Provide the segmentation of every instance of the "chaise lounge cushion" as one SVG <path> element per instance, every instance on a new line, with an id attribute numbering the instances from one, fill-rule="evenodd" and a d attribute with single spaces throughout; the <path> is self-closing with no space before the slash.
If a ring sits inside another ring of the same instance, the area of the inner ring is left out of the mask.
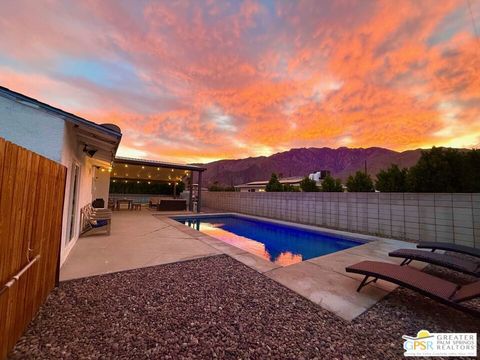
<path id="1" fill-rule="evenodd" d="M 461 286 L 451 299 L 451 300 L 456 302 L 467 301 L 474 298 L 478 297 L 480 293 L 480 281 L 476 281 L 476 282 L 468 284 Z"/>
<path id="2" fill-rule="evenodd" d="M 452 251 L 469 255 L 476 257 L 480 257 L 480 249 L 468 246 L 450 243 L 438 242 L 420 242 L 417 246 L 417 248 L 422 248 L 427 249 Z"/>
<path id="3" fill-rule="evenodd" d="M 451 255 L 415 249 L 399 249 L 389 253 L 389 256 L 409 259 L 426 262 L 469 274 L 475 276 L 480 276 L 480 261 L 476 261 Z"/>
<path id="4" fill-rule="evenodd" d="M 372 261 L 363 261 L 354 265 L 347 267 L 345 271 L 367 275 L 375 277 L 380 274 L 379 278 L 396 283 L 409 288 L 413 288 L 421 292 L 428 293 L 439 298 L 447 300 L 455 293 L 458 287 L 457 284 L 451 282 L 423 272 L 415 268 L 388 263 Z"/>

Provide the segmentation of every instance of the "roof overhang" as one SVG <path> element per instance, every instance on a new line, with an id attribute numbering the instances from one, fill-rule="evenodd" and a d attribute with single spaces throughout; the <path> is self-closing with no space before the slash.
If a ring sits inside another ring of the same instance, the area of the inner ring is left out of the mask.
<path id="1" fill-rule="evenodd" d="M 183 164 L 166 162 L 154 160 L 136 159 L 134 158 L 120 157 L 116 156 L 113 163 L 119 163 L 124 164 L 145 166 L 167 168 L 172 169 L 193 171 L 202 172 L 206 170 L 206 168 L 195 165 Z"/>
<path id="2" fill-rule="evenodd" d="M 83 124 L 75 124 L 74 128 L 77 140 L 83 147 L 84 152 L 89 156 L 89 151 L 94 151 L 93 157 L 110 163 L 114 160 L 116 152 L 120 143 L 121 137 L 108 133 L 102 131 L 96 128 Z"/>
<path id="3" fill-rule="evenodd" d="M 201 172 L 205 170 L 204 168 L 193 165 L 188 165 L 171 163 L 152 160 L 135 159 L 120 157 L 116 157 L 113 163 L 111 171 L 111 179 L 126 182 L 162 182 L 167 183 L 178 182 L 190 176 L 190 173 L 194 171 Z"/>
<path id="4" fill-rule="evenodd" d="M 244 184 L 240 185 L 235 185 L 234 188 L 253 188 L 258 189 L 266 187 L 266 184 L 252 184 L 254 185 L 247 184 Z"/>
<path id="5" fill-rule="evenodd" d="M 264 187 L 270 182 L 266 180 L 264 181 L 257 181 L 239 185 L 233 187 L 244 188 Z M 294 179 L 287 179 L 283 180 L 281 179 L 279 180 L 280 184 L 293 185 L 299 185 L 303 179 L 304 178 L 298 178 Z"/>
<path id="6" fill-rule="evenodd" d="M 1 86 L 0 87 L 0 96 L 7 98 L 19 103 L 60 118 L 67 122 L 72 123 L 75 129 L 78 141 L 87 146 L 87 150 L 96 150 L 92 157 L 106 161 L 111 162 L 114 158 L 122 137 L 121 131 L 116 125 L 110 124 L 105 124 L 101 125 L 60 109 L 39 101 L 35 99 Z"/>

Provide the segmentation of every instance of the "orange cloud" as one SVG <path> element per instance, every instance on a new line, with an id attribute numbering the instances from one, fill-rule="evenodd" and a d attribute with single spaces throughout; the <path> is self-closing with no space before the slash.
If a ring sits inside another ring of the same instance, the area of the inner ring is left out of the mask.
<path id="1" fill-rule="evenodd" d="M 0 81 L 3 85 L 100 122 L 116 122 L 125 131 L 120 154 L 190 162 L 259 155 L 300 146 L 382 146 L 399 150 L 436 145 L 480 146 L 480 56 L 467 4 L 461 0 L 381 2 L 333 1 L 275 2 L 254 1 L 156 2 L 123 3 L 115 1 L 90 0 L 85 2 L 48 2 L 42 5 L 24 1 L 10 2 L 2 7 L 3 20 L 0 24 Z M 472 3 L 473 18 L 480 19 L 480 2 Z"/>

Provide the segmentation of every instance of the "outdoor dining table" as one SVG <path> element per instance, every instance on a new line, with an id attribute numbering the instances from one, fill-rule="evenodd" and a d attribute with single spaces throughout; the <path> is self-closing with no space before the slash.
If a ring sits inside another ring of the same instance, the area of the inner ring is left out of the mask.
<path id="1" fill-rule="evenodd" d="M 128 206 L 128 210 L 131 210 L 133 205 L 133 200 L 131 199 L 118 199 L 116 202 L 116 209 L 119 210 L 121 209 L 121 204 L 127 204 Z"/>

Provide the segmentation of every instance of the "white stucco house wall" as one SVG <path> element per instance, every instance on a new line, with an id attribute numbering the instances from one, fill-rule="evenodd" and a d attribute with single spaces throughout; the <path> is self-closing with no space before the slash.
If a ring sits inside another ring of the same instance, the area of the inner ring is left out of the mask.
<path id="1" fill-rule="evenodd" d="M 106 206 L 108 198 L 110 178 L 108 170 L 115 156 L 122 134 L 117 126 L 110 124 L 100 125 L 0 86 L 0 137 L 34 152 L 63 165 L 67 168 L 64 209 L 62 227 L 62 239 L 60 263 L 63 264 L 78 238 L 80 229 L 80 209 L 97 198 L 102 198 Z"/>

